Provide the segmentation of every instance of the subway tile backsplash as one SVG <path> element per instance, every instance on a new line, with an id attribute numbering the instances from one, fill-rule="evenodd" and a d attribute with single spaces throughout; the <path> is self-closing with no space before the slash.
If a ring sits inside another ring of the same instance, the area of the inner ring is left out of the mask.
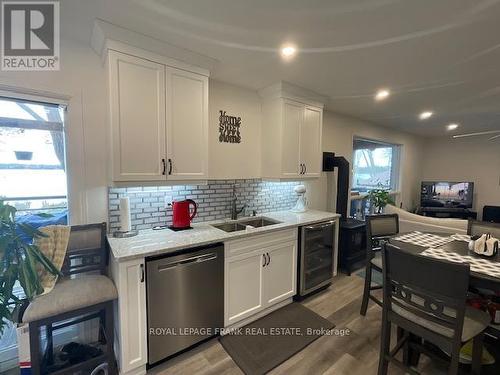
<path id="1" fill-rule="evenodd" d="M 194 199 L 198 205 L 198 213 L 193 222 L 217 220 L 230 217 L 232 191 L 232 185 L 236 183 L 238 199 L 237 204 L 238 209 L 246 202 L 247 206 L 245 215 L 250 215 L 253 209 L 259 214 L 271 211 L 285 210 L 293 207 L 297 199 L 293 189 L 300 182 L 271 182 L 258 179 L 248 179 L 244 180 L 214 180 L 205 185 L 186 185 L 120 188 L 110 187 L 108 192 L 110 232 L 120 229 L 119 216 L 119 198 L 128 196 L 130 200 L 132 227 L 137 230 L 148 229 L 156 225 L 172 225 L 172 209 L 165 206 L 173 200 Z"/>

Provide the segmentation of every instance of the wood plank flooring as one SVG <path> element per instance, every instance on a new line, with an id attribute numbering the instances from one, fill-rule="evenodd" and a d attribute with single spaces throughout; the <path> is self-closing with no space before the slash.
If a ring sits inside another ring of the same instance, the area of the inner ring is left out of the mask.
<path id="1" fill-rule="evenodd" d="M 323 336 L 270 372 L 273 375 L 307 374 L 364 375 L 376 374 L 378 365 L 381 312 L 381 308 L 371 302 L 366 317 L 359 316 L 363 286 L 363 279 L 353 274 L 349 277 L 344 275 L 337 276 L 330 288 L 301 302 L 307 307 L 336 324 L 337 329 L 347 328 L 351 333 L 347 336 Z M 217 339 L 213 339 L 199 346 L 194 349 L 152 369 L 148 373 L 156 375 L 177 375 L 192 374 L 209 375 L 213 374 L 238 375 L 244 374 L 219 343 Z M 425 374 L 439 375 L 447 372 L 443 369 L 434 368 L 431 362 L 423 358 L 418 370 Z M 405 373 L 391 365 L 389 374 L 396 375 Z"/>

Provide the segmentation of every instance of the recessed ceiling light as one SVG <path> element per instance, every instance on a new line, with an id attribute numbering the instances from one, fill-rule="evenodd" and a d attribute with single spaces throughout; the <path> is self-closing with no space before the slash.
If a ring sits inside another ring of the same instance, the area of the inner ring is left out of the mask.
<path id="1" fill-rule="evenodd" d="M 288 58 L 293 57 L 296 53 L 296 49 L 294 46 L 288 45 L 281 48 L 281 54 L 284 58 Z"/>
<path id="2" fill-rule="evenodd" d="M 382 89 L 378 91 L 377 92 L 375 96 L 375 100 L 380 101 L 384 100 L 385 99 L 390 95 L 390 91 L 386 89 Z"/>
<path id="3" fill-rule="evenodd" d="M 419 116 L 420 120 L 425 120 L 430 118 L 433 114 L 433 112 L 431 111 L 425 111 L 421 113 L 420 114 Z"/>
<path id="4" fill-rule="evenodd" d="M 452 124 L 447 125 L 447 130 L 449 130 L 449 131 L 457 129 L 459 125 L 455 123 L 450 123 Z"/>

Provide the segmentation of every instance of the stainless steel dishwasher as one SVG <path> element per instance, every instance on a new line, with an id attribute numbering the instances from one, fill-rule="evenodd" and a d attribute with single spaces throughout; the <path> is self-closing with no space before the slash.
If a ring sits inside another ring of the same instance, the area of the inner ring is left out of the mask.
<path id="1" fill-rule="evenodd" d="M 178 255 L 148 259 L 146 263 L 147 281 L 148 341 L 148 361 L 150 365 L 189 347 L 217 333 L 217 329 L 223 327 L 224 301 L 224 252 L 222 243 L 211 247 L 197 248 L 192 251 Z"/>

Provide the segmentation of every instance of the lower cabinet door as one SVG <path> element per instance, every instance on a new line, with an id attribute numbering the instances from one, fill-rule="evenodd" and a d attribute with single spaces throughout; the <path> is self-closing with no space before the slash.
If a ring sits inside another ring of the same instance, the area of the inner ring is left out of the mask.
<path id="1" fill-rule="evenodd" d="M 264 260 L 262 253 L 252 254 L 226 259 L 225 274 L 225 325 L 226 327 L 235 323 L 258 312 L 263 308 L 262 293 L 262 275 Z"/>
<path id="2" fill-rule="evenodd" d="M 266 249 L 265 253 L 268 259 L 266 265 L 263 269 L 263 281 L 264 307 L 272 305 L 287 299 L 295 295 L 296 291 L 296 280 L 297 266 L 296 262 L 297 256 L 297 246 L 295 241 L 290 241 L 274 247 Z"/>

